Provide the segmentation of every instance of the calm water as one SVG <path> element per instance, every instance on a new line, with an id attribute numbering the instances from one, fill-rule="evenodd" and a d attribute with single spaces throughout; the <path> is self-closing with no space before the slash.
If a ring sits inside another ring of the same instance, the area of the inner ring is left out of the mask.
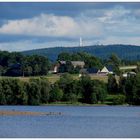
<path id="1" fill-rule="evenodd" d="M 64 114 L 60 116 L 0 116 L 0 137 L 38 137 L 36 138 L 43 137 L 54 137 L 52 138 L 59 137 L 59 138 L 66 137 L 78 137 L 83 138 L 81 137 L 87 138 L 89 137 L 94 138 L 101 137 L 99 138 L 106 137 L 119 137 L 124 138 L 124 137 L 128 138 L 135 137 L 140 137 L 140 107 L 121 107 L 117 106 L 101 107 L 97 107 L 85 106 L 87 107 L 79 106 L 25 106 L 0 106 L 0 110 L 11 110 L 13 109 L 21 111 L 52 112 L 61 112 Z"/>

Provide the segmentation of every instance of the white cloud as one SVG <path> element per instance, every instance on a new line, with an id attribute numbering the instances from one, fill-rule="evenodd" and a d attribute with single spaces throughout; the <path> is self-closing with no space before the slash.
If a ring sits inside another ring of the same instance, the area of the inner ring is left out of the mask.
<path id="1" fill-rule="evenodd" d="M 3 34 L 17 34 L 28 35 L 41 36 L 60 37 L 74 37 L 83 35 L 84 36 L 88 36 L 92 34 L 98 35 L 99 32 L 98 31 L 97 26 L 90 22 L 85 20 L 77 20 L 71 17 L 65 16 L 56 16 L 52 14 L 42 14 L 38 16 L 30 19 L 14 20 L 10 20 L 0 28 L 0 33 Z"/>

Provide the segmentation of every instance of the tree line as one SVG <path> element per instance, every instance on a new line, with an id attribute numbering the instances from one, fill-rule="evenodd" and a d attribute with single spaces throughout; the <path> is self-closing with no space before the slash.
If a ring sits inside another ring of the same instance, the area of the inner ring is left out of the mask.
<path id="1" fill-rule="evenodd" d="M 108 83 L 105 83 L 101 81 L 97 80 L 92 80 L 88 75 L 84 75 L 78 80 L 73 79 L 71 75 L 67 73 L 66 73 L 61 76 L 59 80 L 53 84 L 49 83 L 47 79 L 44 77 L 35 78 L 31 78 L 29 79 L 31 80 L 27 81 L 20 80 L 16 78 L 0 78 L 0 104 L 3 105 L 37 105 L 56 102 L 64 102 L 73 103 L 80 102 L 78 103 L 97 104 L 109 104 L 111 105 L 124 104 L 126 103 L 132 105 L 139 105 L 140 103 L 140 77 L 139 73 L 136 77 L 121 78 L 118 82 L 115 77 L 115 76 L 110 75 L 108 79 Z"/>
<path id="2" fill-rule="evenodd" d="M 47 74 L 49 69 L 50 69 L 50 62 L 47 58 L 43 56 L 33 55 L 29 56 L 25 56 L 18 52 L 10 52 L 12 53 L 5 51 L 0 51 L 0 75 L 3 76 L 32 76 L 41 75 L 45 75 Z"/>

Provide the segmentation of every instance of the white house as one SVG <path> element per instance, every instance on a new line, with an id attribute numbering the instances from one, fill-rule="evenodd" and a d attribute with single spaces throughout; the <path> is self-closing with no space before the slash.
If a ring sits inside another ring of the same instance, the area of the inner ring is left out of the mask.
<path id="1" fill-rule="evenodd" d="M 122 77 L 123 76 L 125 78 L 127 78 L 129 76 L 135 76 L 137 74 L 134 72 L 126 72 L 128 73 L 123 73 Z"/>
<path id="2" fill-rule="evenodd" d="M 113 74 L 113 70 L 111 66 L 106 67 L 104 66 L 102 70 L 101 68 L 101 70 L 98 74 L 102 75 Z"/>

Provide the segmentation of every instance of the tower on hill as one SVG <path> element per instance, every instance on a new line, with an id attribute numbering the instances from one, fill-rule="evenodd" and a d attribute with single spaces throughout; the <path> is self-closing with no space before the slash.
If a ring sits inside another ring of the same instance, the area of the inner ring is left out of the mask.
<path id="1" fill-rule="evenodd" d="M 83 46 L 83 42 L 81 37 L 80 36 L 79 45 L 81 48 Z"/>

